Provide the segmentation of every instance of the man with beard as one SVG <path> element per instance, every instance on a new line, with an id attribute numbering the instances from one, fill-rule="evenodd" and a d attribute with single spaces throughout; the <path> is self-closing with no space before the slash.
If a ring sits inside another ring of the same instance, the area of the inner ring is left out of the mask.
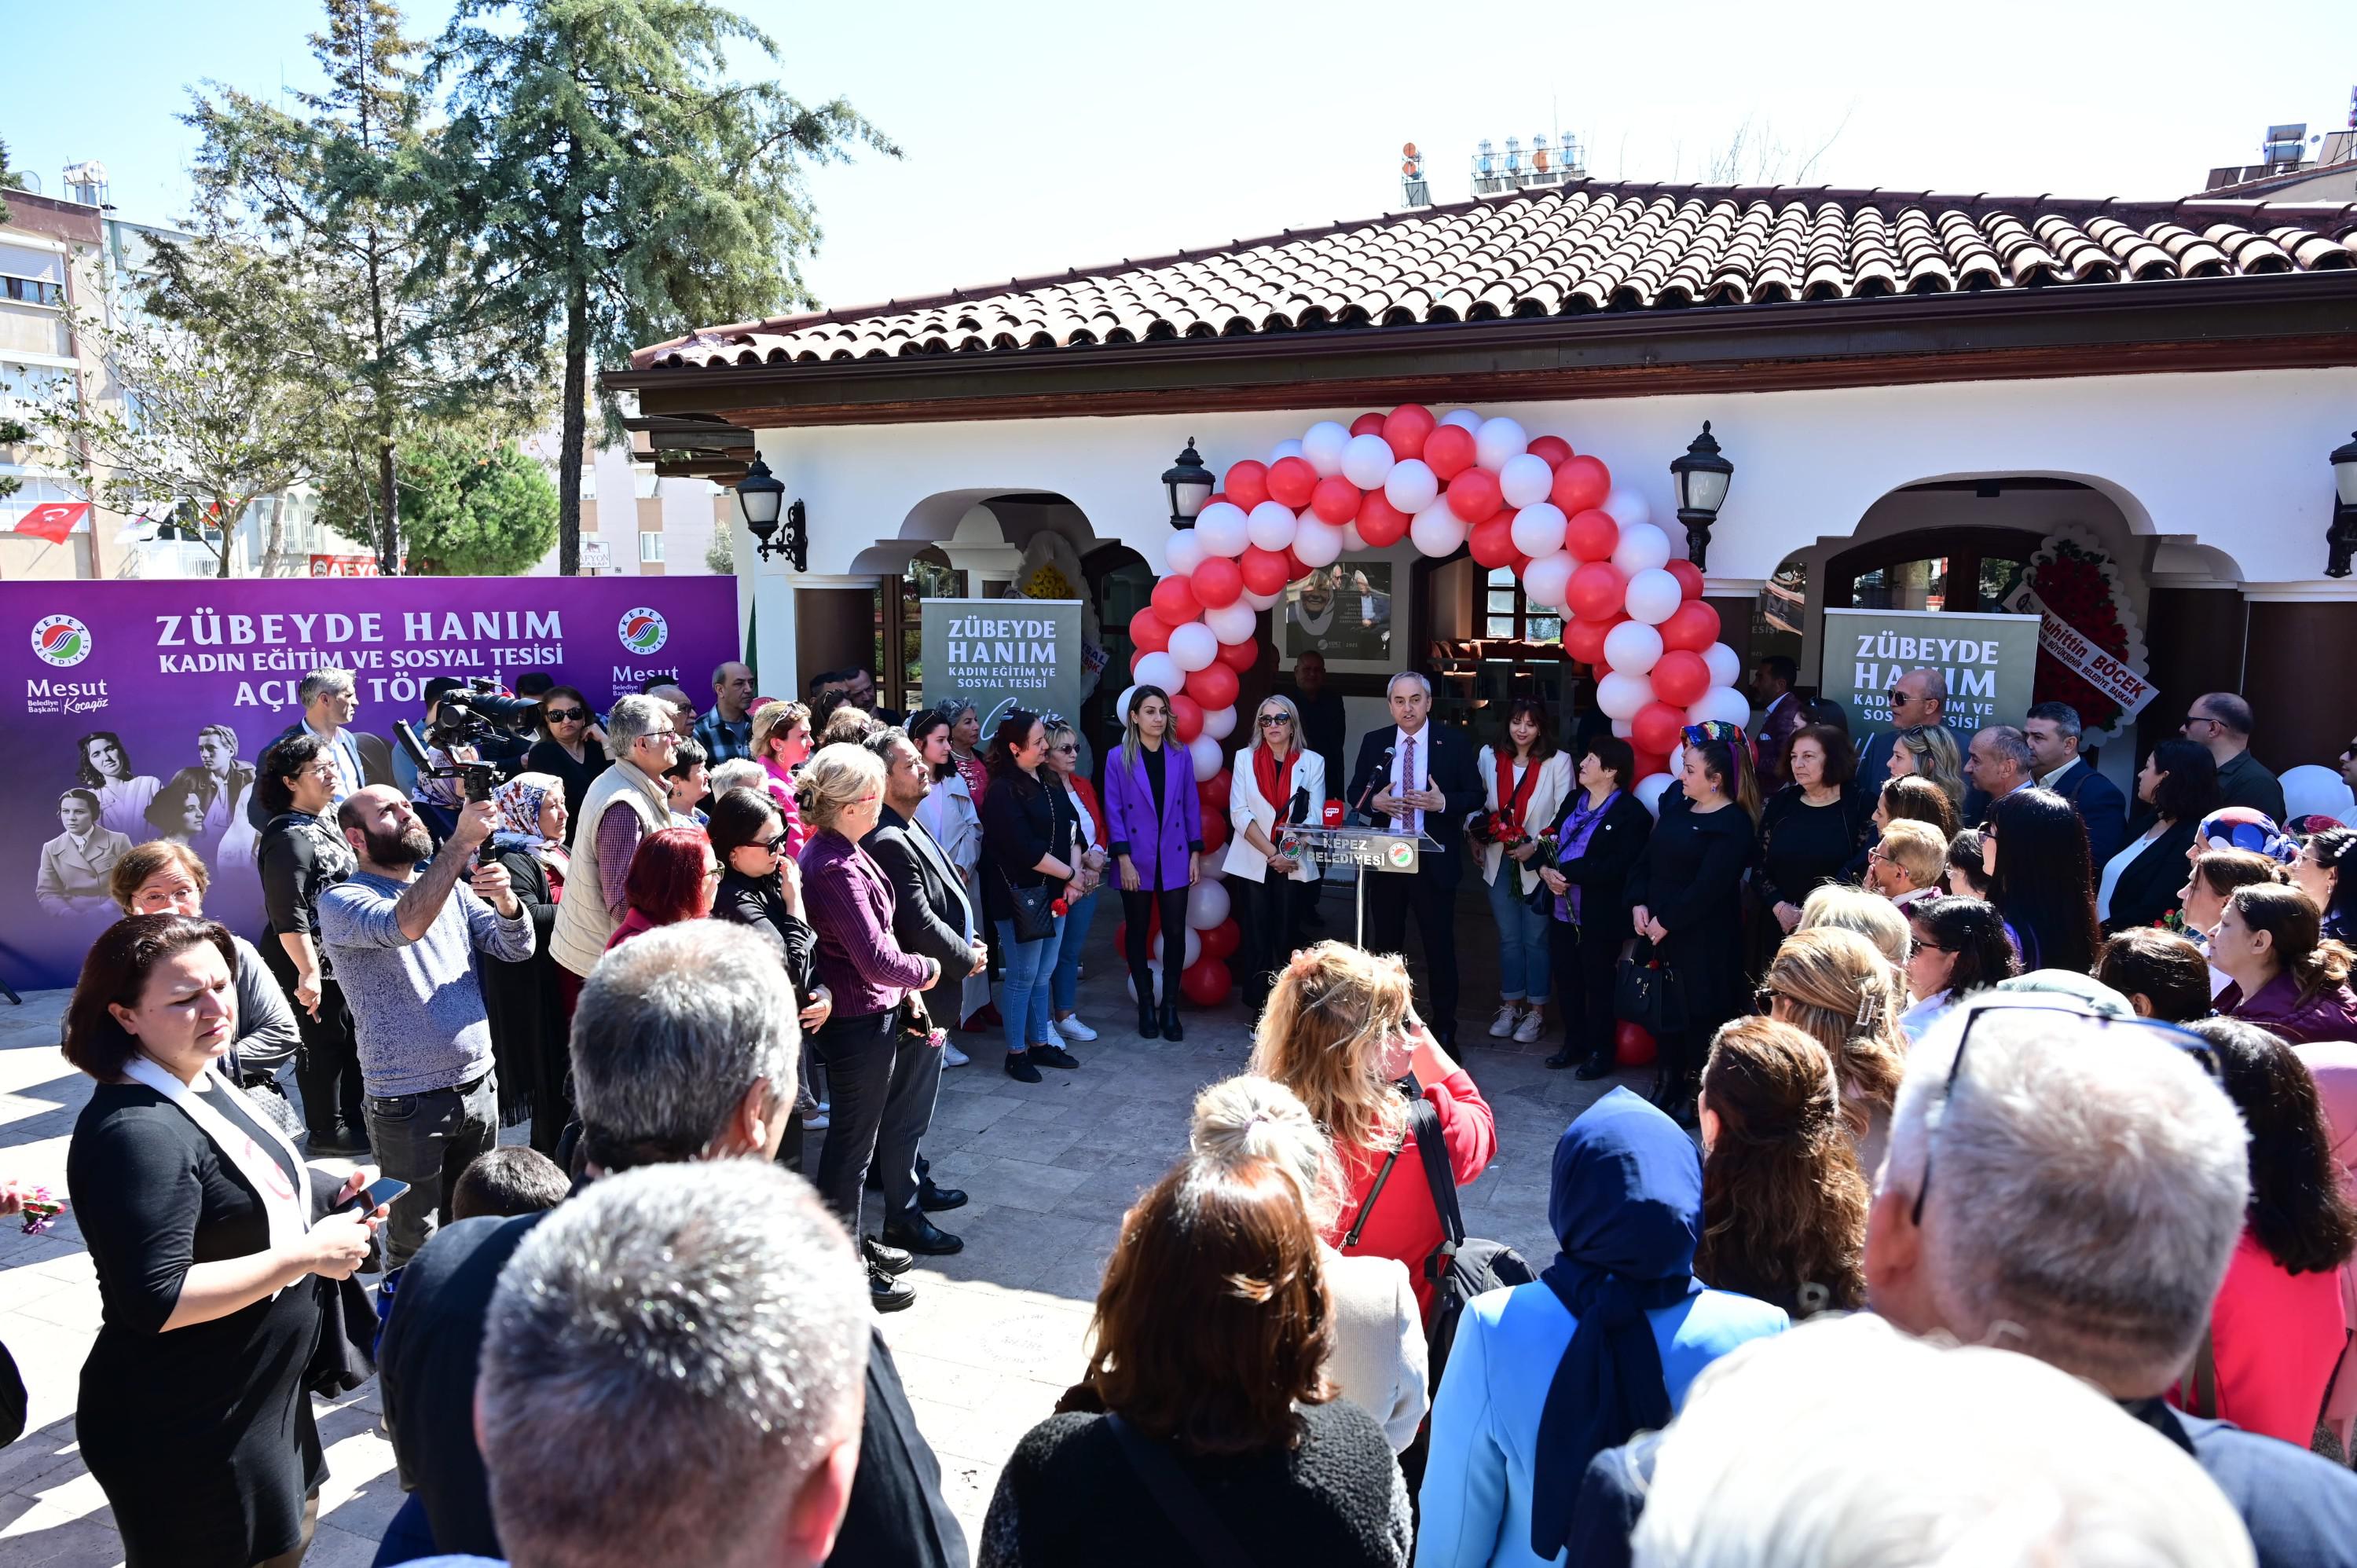
<path id="1" fill-rule="evenodd" d="M 438 857 L 424 822 L 397 789 L 372 784 L 345 800 L 336 821 L 359 858 L 354 875 L 319 892 L 317 932 L 351 1011 L 364 1090 L 367 1132 L 383 1175 L 410 1184 L 394 1202 L 385 1229 L 387 1273 L 399 1268 L 431 1237 L 445 1201 L 445 1184 L 498 1141 L 498 1108 L 490 1036 L 475 957 L 477 950 L 512 963 L 530 958 L 535 946 L 532 918 L 511 892 L 507 872 L 496 863 L 470 870 L 475 852 L 494 829 L 498 810 L 490 800 L 468 804 Z"/>

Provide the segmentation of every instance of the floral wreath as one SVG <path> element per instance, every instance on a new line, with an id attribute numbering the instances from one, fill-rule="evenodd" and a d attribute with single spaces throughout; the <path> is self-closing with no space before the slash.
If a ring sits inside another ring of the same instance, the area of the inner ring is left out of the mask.
<path id="1" fill-rule="evenodd" d="M 2118 567 L 2090 531 L 2079 523 L 2057 524 L 2028 563 L 2024 575 L 2046 607 L 2090 640 L 2141 675 L 2148 674 L 2148 658 L 2139 622 L 2128 600 Z M 2113 736 L 2124 718 L 2121 705 L 2041 647 L 2037 659 L 2032 701 L 2067 703 L 2079 714 L 2083 728 L 2083 744 L 2093 746 Z"/>

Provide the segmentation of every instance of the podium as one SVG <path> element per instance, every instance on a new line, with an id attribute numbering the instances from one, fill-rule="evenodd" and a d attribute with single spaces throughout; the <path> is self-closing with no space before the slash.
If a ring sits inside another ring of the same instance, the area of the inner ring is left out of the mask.
<path id="1" fill-rule="evenodd" d="M 1383 828 L 1341 826 L 1336 827 L 1302 823 L 1280 825 L 1275 840 L 1281 853 L 1321 865 L 1341 865 L 1358 867 L 1361 875 L 1354 879 L 1355 944 L 1363 948 L 1364 902 L 1367 873 L 1412 874 L 1417 870 L 1424 850 L 1442 847 L 1428 832 L 1404 833 Z"/>

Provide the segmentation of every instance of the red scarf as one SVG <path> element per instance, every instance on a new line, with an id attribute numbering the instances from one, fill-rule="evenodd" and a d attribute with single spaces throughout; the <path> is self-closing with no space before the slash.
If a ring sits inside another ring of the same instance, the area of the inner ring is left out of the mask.
<path id="1" fill-rule="evenodd" d="M 1523 812 L 1533 793 L 1541 765 L 1535 757 L 1525 764 L 1523 780 L 1518 788 L 1512 784 L 1513 759 L 1510 749 L 1501 748 L 1493 755 L 1497 771 L 1496 792 L 1501 804 L 1499 814 L 1507 819 L 1517 832 L 1527 832 L 1523 821 Z"/>
<path id="2" fill-rule="evenodd" d="M 1285 822 L 1292 793 L 1291 781 L 1295 766 L 1301 753 L 1298 745 L 1288 750 L 1281 768 L 1276 764 L 1265 744 L 1253 747 L 1255 779 L 1262 797 L 1274 810 L 1273 825 Z"/>

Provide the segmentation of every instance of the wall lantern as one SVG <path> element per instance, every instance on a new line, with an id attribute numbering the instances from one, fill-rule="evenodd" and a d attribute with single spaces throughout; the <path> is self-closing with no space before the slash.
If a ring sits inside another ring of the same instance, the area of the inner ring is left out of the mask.
<path id="1" fill-rule="evenodd" d="M 2333 451 L 2330 459 L 2333 468 L 2336 487 L 2335 507 L 2327 534 L 2329 556 L 2326 575 L 2333 578 L 2351 576 L 2353 555 L 2357 555 L 2357 433 L 2352 433 L 2352 440 Z"/>
<path id="2" fill-rule="evenodd" d="M 1193 437 L 1189 437 L 1183 451 L 1161 478 L 1168 495 L 1171 527 L 1181 530 L 1192 529 L 1196 517 L 1215 489 L 1215 479 L 1197 450 Z"/>
<path id="3" fill-rule="evenodd" d="M 784 488 L 761 458 L 756 456 L 745 478 L 736 487 L 739 508 L 748 528 L 756 540 L 758 555 L 764 560 L 775 553 L 783 554 L 797 572 L 807 571 L 808 537 L 804 505 L 798 500 L 786 510 L 784 540 L 778 542 L 772 537 L 778 533 Z"/>
<path id="4" fill-rule="evenodd" d="M 1670 462 L 1678 499 L 1677 514 L 1687 533 L 1690 561 L 1698 569 L 1706 569 L 1710 530 L 1727 494 L 1734 468 L 1710 433 L 1710 423 L 1706 420 L 1702 431 L 1684 454 Z"/>

